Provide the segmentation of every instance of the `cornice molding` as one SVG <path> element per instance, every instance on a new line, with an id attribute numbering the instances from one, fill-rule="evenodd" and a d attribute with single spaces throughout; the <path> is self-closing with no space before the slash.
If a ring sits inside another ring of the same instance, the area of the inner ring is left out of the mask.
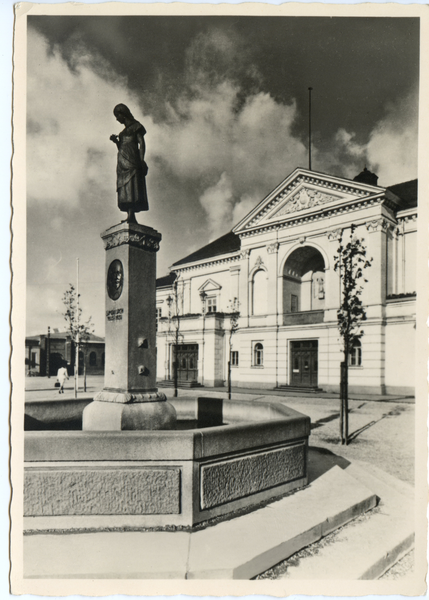
<path id="1" fill-rule="evenodd" d="M 401 215 L 399 216 L 398 214 L 397 219 L 398 223 L 404 223 L 413 222 L 417 222 L 417 213 L 412 213 L 414 214 Z"/>
<path id="2" fill-rule="evenodd" d="M 258 228 L 258 226 L 250 230 L 245 230 L 236 233 L 240 239 L 244 239 L 253 236 L 262 234 L 269 231 L 285 229 L 306 223 L 321 221 L 327 218 L 341 214 L 354 212 L 364 207 L 376 206 L 384 203 L 384 198 L 379 196 L 366 199 L 358 198 L 349 204 L 335 207 L 327 207 L 319 212 L 300 216 L 294 216 L 286 221 L 280 223 L 278 222 L 267 224 Z"/>
<path id="3" fill-rule="evenodd" d="M 217 265 L 222 264 L 226 264 L 239 261 L 241 257 L 241 253 L 233 256 L 225 257 L 221 259 L 208 260 L 200 263 L 195 264 L 191 264 L 181 267 L 172 267 L 170 271 L 179 273 L 178 272 L 182 273 L 194 270 L 201 269 L 205 269 Z"/>
<path id="4" fill-rule="evenodd" d="M 152 252 L 157 252 L 160 247 L 161 235 L 157 232 L 152 233 L 132 231 L 117 231 L 103 236 L 104 245 L 106 250 L 123 245 L 128 245 Z"/>

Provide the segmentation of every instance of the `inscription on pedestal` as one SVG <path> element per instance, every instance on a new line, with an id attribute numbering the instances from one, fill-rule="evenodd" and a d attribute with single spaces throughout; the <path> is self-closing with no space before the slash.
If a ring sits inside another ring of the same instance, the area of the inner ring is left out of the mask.
<path id="1" fill-rule="evenodd" d="M 124 311 L 123 307 L 119 309 L 114 309 L 106 311 L 106 316 L 108 321 L 117 321 L 122 320 L 124 312 Z"/>

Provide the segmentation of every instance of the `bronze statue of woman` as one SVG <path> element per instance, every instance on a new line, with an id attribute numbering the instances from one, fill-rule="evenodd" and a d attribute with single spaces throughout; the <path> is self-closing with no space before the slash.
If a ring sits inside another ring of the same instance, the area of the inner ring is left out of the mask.
<path id="1" fill-rule="evenodd" d="M 117 121 L 125 126 L 118 136 L 113 134 L 110 138 L 116 145 L 118 149 L 117 172 L 117 184 L 118 206 L 121 211 L 126 211 L 128 215 L 125 221 L 131 223 L 136 223 L 135 213 L 149 210 L 145 179 L 148 169 L 144 160 L 145 152 L 145 145 L 144 136 L 146 132 L 142 124 L 135 120 L 128 107 L 123 104 L 118 104 L 113 111 Z"/>

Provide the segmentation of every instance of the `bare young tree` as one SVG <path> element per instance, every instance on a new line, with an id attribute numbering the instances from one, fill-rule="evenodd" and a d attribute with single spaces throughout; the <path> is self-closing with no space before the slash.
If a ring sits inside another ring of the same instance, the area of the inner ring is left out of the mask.
<path id="1" fill-rule="evenodd" d="M 230 324 L 229 347 L 228 374 L 228 399 L 231 400 L 231 375 L 232 353 L 233 346 L 232 343 L 232 337 L 239 327 L 238 322 L 240 314 L 239 311 L 239 302 L 237 298 L 233 298 L 235 299 L 230 303 Z"/>
<path id="2" fill-rule="evenodd" d="M 343 231 L 339 240 L 338 254 L 334 258 L 334 270 L 339 272 L 341 283 L 341 305 L 337 312 L 338 327 L 343 343 L 344 360 L 341 364 L 341 374 L 340 423 L 340 433 L 341 443 L 347 445 L 349 441 L 348 434 L 348 370 L 350 353 L 354 345 L 364 334 L 361 324 L 366 320 L 366 312 L 362 302 L 363 283 L 368 283 L 364 276 L 364 270 L 370 267 L 373 259 L 367 259 L 367 250 L 363 239 L 359 238 L 354 234 L 356 226 L 352 224 L 348 243 L 343 242 Z"/>
<path id="3" fill-rule="evenodd" d="M 181 308 L 180 310 L 181 299 L 179 291 L 179 277 L 177 277 L 172 285 L 173 296 L 169 295 L 167 299 L 167 303 L 169 310 L 168 336 L 172 335 L 174 340 L 173 349 L 173 365 L 174 397 L 178 397 L 178 358 L 179 344 L 181 337 L 180 328 Z M 171 332 L 171 326 L 172 322 L 174 326 L 174 332 Z"/>
<path id="4" fill-rule="evenodd" d="M 73 285 L 69 283 L 69 287 L 65 292 L 62 299 L 65 309 L 63 315 L 67 325 L 67 329 L 71 339 L 72 346 L 75 351 L 75 398 L 77 395 L 77 374 L 79 362 L 79 350 L 81 345 L 84 353 L 84 391 L 86 391 L 86 359 L 87 343 L 91 335 L 94 331 L 94 327 L 91 316 L 87 321 L 82 322 L 82 310 L 79 305 L 79 300 L 80 296 Z"/>

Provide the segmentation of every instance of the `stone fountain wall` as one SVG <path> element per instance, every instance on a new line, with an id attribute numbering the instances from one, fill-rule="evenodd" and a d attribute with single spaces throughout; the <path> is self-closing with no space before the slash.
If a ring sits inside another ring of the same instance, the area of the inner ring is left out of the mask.
<path id="1" fill-rule="evenodd" d="M 179 431 L 118 431 L 104 432 L 72 431 L 26 432 L 25 439 L 24 513 L 26 529 L 63 529 L 127 527 L 191 526 L 220 515 L 257 506 L 260 502 L 277 498 L 292 490 L 302 487 L 307 484 L 307 453 L 311 419 L 284 406 L 209 399 L 179 399 L 174 402 L 179 419 L 189 421 L 221 415 L 224 425 Z"/>

